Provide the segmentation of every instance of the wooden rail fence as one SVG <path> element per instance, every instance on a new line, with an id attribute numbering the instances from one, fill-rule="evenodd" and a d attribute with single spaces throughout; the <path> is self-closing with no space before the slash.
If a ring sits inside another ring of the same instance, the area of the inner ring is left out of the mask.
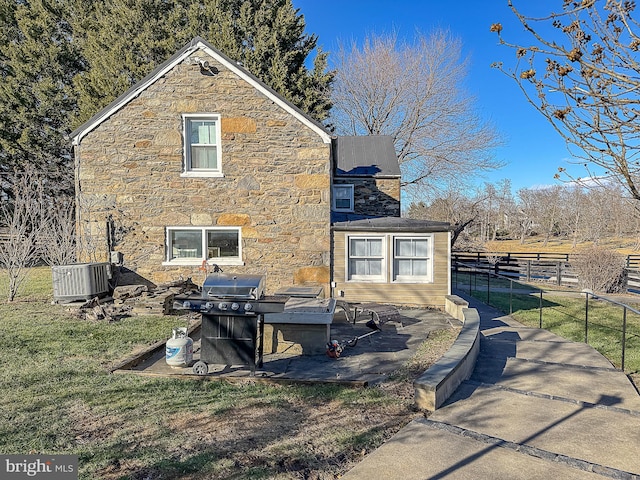
<path id="1" fill-rule="evenodd" d="M 461 270 L 471 269 L 482 272 L 491 273 L 524 281 L 539 281 L 551 283 L 558 285 L 574 287 L 578 285 L 578 278 L 571 266 L 569 254 L 549 253 L 513 252 L 507 253 L 493 252 L 452 252 L 452 265 L 454 269 Z M 629 255 L 626 260 L 626 291 L 640 293 L 640 255 Z"/>

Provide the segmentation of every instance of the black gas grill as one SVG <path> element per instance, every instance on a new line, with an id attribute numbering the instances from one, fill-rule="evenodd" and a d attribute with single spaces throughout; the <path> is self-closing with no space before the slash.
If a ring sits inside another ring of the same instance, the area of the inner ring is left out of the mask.
<path id="1" fill-rule="evenodd" d="M 208 374 L 208 364 L 230 365 L 248 365 L 253 374 L 257 365 L 262 366 L 263 324 L 262 314 L 283 312 L 287 297 L 265 297 L 265 277 L 258 275 L 237 275 L 217 273 L 207 277 L 203 285 L 201 295 L 179 296 L 174 297 L 174 308 L 180 310 L 189 310 L 202 313 L 200 360 L 192 367 L 195 373 L 201 375 Z"/>

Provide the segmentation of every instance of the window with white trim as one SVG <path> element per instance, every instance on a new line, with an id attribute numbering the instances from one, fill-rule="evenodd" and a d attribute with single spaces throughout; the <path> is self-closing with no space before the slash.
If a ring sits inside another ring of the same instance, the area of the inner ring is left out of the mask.
<path id="1" fill-rule="evenodd" d="M 221 153 L 221 149 L 220 140 L 221 136 L 220 119 L 219 115 L 212 114 L 188 115 L 184 114 L 183 119 L 184 145 L 184 176 L 222 176 Z"/>
<path id="2" fill-rule="evenodd" d="M 393 280 L 400 282 L 430 281 L 431 277 L 430 273 L 432 269 L 430 267 L 432 255 L 431 254 L 431 238 L 427 237 L 394 237 L 394 264 Z"/>
<path id="3" fill-rule="evenodd" d="M 349 280 L 381 281 L 385 280 L 385 237 L 349 237 L 348 260 Z"/>
<path id="4" fill-rule="evenodd" d="M 348 184 L 344 185 L 333 185 L 333 210 L 337 212 L 354 212 L 354 185 Z"/>
<path id="5" fill-rule="evenodd" d="M 241 238 L 241 227 L 214 228 L 208 227 L 168 227 L 166 236 L 167 242 L 167 262 L 173 264 L 200 264 L 204 260 L 219 264 L 238 264 L 242 263 Z"/>
<path id="6" fill-rule="evenodd" d="M 382 234 L 369 236 L 361 235 L 347 236 L 346 240 L 347 244 L 346 263 L 348 281 L 390 282 L 405 283 L 428 283 L 433 281 L 433 235 L 404 235 Z"/>

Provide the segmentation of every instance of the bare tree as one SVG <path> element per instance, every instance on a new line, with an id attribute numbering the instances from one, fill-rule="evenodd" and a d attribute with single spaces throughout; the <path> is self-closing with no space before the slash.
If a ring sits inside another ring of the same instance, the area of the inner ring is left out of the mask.
<path id="1" fill-rule="evenodd" d="M 533 195 L 531 195 L 529 189 L 520 189 L 517 193 L 518 198 L 517 219 L 518 226 L 517 230 L 520 238 L 520 244 L 524 246 L 526 237 L 531 233 L 534 224 L 535 206 Z"/>
<path id="2" fill-rule="evenodd" d="M 23 171 L 14 173 L 9 181 L 12 186 L 13 198 L 4 199 L 0 204 L 0 223 L 3 233 L 0 243 L 0 268 L 4 269 L 7 277 L 7 282 L 3 293 L 10 303 L 14 300 L 20 287 L 27 277 L 31 267 L 38 263 L 40 259 L 40 241 L 46 204 L 43 180 L 34 169 L 28 168 Z"/>
<path id="3" fill-rule="evenodd" d="M 442 190 L 441 194 L 428 205 L 423 202 L 412 203 L 409 207 L 407 214 L 408 218 L 421 219 L 426 219 L 451 223 L 452 231 L 451 246 L 459 250 L 472 249 L 478 249 L 479 245 L 475 242 L 470 241 L 471 235 L 468 234 L 467 229 L 476 222 L 480 216 L 481 212 L 479 207 L 483 200 L 482 198 L 471 198 L 450 185 L 449 187 Z"/>
<path id="4" fill-rule="evenodd" d="M 512 223 L 516 213 L 516 204 L 511 189 L 511 181 L 508 179 L 504 179 L 496 183 L 496 196 L 497 208 L 494 215 L 495 221 L 493 236 L 493 240 L 497 239 L 498 235 L 510 235 L 512 232 Z"/>
<path id="5" fill-rule="evenodd" d="M 493 151 L 500 141 L 493 127 L 481 119 L 474 110 L 474 99 L 462 88 L 468 62 L 461 58 L 461 42 L 446 32 L 439 31 L 428 36 L 418 35 L 412 44 L 400 42 L 396 34 L 367 37 L 361 47 L 354 43 L 348 49 L 341 45 L 337 58 L 337 72 L 332 95 L 333 106 L 331 122 L 335 125 L 337 133 L 345 135 L 389 135 L 393 137 L 403 176 L 403 186 L 406 193 L 433 192 L 435 188 L 445 183 L 459 182 L 475 177 L 481 172 L 500 167 L 501 163 L 494 158 Z"/>
<path id="6" fill-rule="evenodd" d="M 62 195 L 49 202 L 46 206 L 46 215 L 44 219 L 42 244 L 42 260 L 49 265 L 67 265 L 75 263 L 76 259 L 76 231 L 74 201 L 72 197 Z"/>
<path id="7" fill-rule="evenodd" d="M 569 187 L 561 190 L 560 195 L 561 195 L 560 202 L 561 210 L 559 215 L 561 228 L 566 237 L 571 238 L 572 242 L 572 248 L 576 248 L 578 242 L 580 238 L 581 230 L 581 224 L 585 217 L 589 214 L 586 210 L 585 206 L 587 202 L 586 195 L 583 188 L 576 187 Z"/>
<path id="8" fill-rule="evenodd" d="M 544 237 L 543 246 L 546 247 L 552 236 L 560 233 L 560 229 L 559 225 L 560 219 L 560 203 L 562 187 L 558 185 L 554 185 L 543 188 L 536 189 L 532 191 L 537 203 L 536 214 L 536 222 L 539 227 L 540 232 Z"/>
<path id="9" fill-rule="evenodd" d="M 640 172 L 640 130 L 638 126 L 640 111 L 640 64 L 638 60 L 640 41 L 637 21 L 632 18 L 636 5 L 634 1 L 620 0 L 563 0 L 560 12 L 537 17 L 527 16 L 509 0 L 509 6 L 530 35 L 531 44 L 511 43 L 503 38 L 502 25 L 498 23 L 491 26 L 491 30 L 497 33 L 502 44 L 511 48 L 516 53 L 513 67 L 505 67 L 501 62 L 493 65 L 516 81 L 529 102 L 548 120 L 567 143 L 570 151 L 585 168 L 588 182 L 561 168 L 557 177 L 577 181 L 584 185 L 603 184 L 612 178 L 623 185 L 633 199 L 640 200 L 639 176 Z M 531 8 L 532 4 L 521 2 Z"/>
<path id="10" fill-rule="evenodd" d="M 511 184 L 509 180 L 501 180 L 495 184 L 485 183 L 482 192 L 476 195 L 480 200 L 479 208 L 483 211 L 479 221 L 480 233 L 480 238 L 481 242 L 493 241 L 497 240 L 499 234 L 502 235 L 508 232 L 515 210 L 515 203 L 512 196 L 511 189 Z"/>

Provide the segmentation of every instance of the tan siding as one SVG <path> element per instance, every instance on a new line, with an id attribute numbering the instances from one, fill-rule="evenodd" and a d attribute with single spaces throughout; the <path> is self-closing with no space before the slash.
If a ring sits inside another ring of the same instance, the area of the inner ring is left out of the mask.
<path id="1" fill-rule="evenodd" d="M 346 273 L 345 270 L 346 246 L 345 241 L 345 232 L 338 232 L 334 234 L 334 242 L 333 267 L 333 280 L 337 282 L 344 282 Z"/>
<path id="2" fill-rule="evenodd" d="M 444 308 L 444 297 L 449 294 L 450 275 L 449 264 L 449 237 L 448 232 L 435 232 L 434 237 L 434 277 L 432 283 L 394 283 L 350 282 L 346 281 L 346 270 L 345 266 L 346 252 L 346 245 L 345 240 L 347 235 L 359 234 L 362 232 L 335 232 L 334 237 L 334 261 L 333 278 L 336 283 L 334 291 L 335 296 L 351 302 L 371 302 L 388 303 L 400 305 L 409 305 L 430 306 Z"/>

